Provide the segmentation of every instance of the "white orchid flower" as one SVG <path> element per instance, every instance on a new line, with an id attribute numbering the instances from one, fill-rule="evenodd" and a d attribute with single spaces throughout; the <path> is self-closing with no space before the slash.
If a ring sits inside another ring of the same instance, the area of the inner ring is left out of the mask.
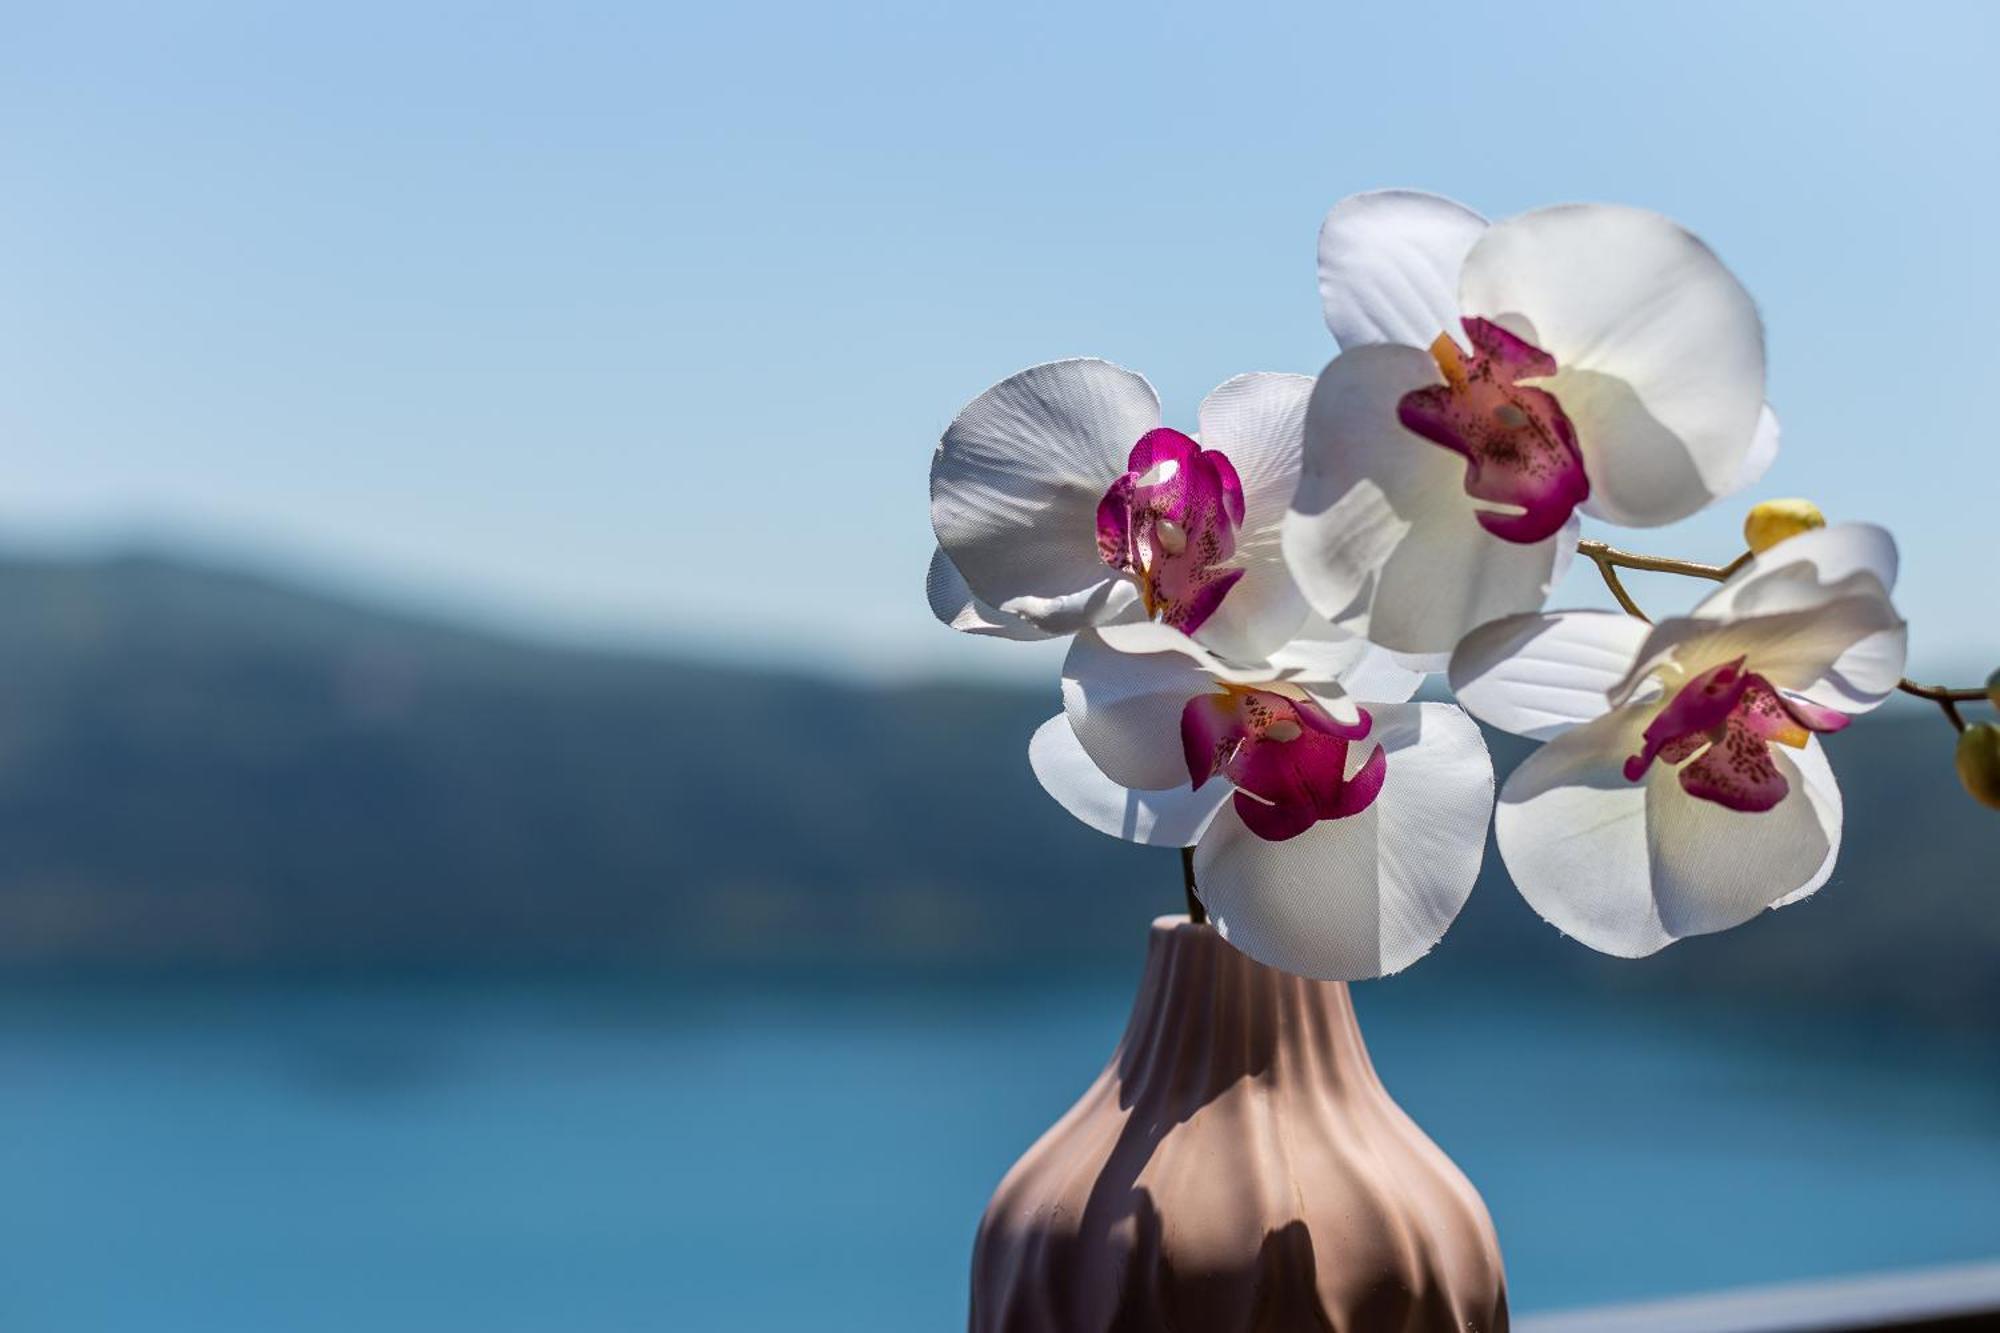
<path id="1" fill-rule="evenodd" d="M 1473 887 L 1483 852 L 1494 787 L 1490 761 L 1476 725 L 1455 706 L 1408 702 L 1422 677 L 1364 641 L 1300 640 L 1254 664 L 1228 660 L 1166 625 L 1136 624 L 1085 631 L 1074 639 L 1064 668 L 1064 710 L 1035 733 L 1030 759 L 1045 788 L 1078 819 L 1116 837 L 1153 845 L 1192 846 L 1199 896 L 1218 930 L 1246 954 L 1287 971 L 1324 979 L 1356 980 L 1396 972 L 1423 956 L 1444 934 Z"/>
<path id="2" fill-rule="evenodd" d="M 944 432 L 931 466 L 931 512 L 939 547 L 929 570 L 928 597 L 939 620 L 967 632 L 1017 638 L 1050 637 L 1097 625 L 1158 620 L 1234 657 L 1260 657 L 1291 639 L 1309 610 L 1283 561 L 1279 531 L 1298 478 L 1302 421 L 1313 381 L 1307 376 L 1262 373 L 1237 376 L 1214 390 L 1200 406 L 1196 437 L 1163 427 L 1158 397 L 1143 376 L 1101 360 L 1079 359 L 1039 364 L 979 394 Z"/>
<path id="3" fill-rule="evenodd" d="M 1732 928 L 1765 910 L 1803 900 L 1827 881 L 1839 849 L 1842 820 L 1841 796 L 1816 735 L 1837 731 L 1892 693 L 1904 670 L 1907 632 L 1889 597 L 1897 574 L 1894 541 L 1880 528 L 1852 523 L 1806 532 L 1769 548 L 1684 616 L 1652 625 L 1618 613 L 1523 614 L 1488 624 L 1467 637 L 1451 659 L 1450 680 L 1461 704 L 1490 725 L 1547 742 L 1512 774 L 1502 789 L 1496 820 L 1499 849 L 1516 884 L 1533 907 L 1560 930 L 1601 951 L 1630 958 L 1652 953 L 1680 938 Z"/>
<path id="4" fill-rule="evenodd" d="M 1319 280 L 1327 321 L 1342 350 L 1317 380 L 1306 423 L 1303 475 L 1282 543 L 1308 601 L 1333 623 L 1403 653 L 1445 653 L 1471 628 L 1499 616 L 1540 608 L 1575 547 L 1578 512 L 1614 524 L 1647 528 L 1684 518 L 1759 475 L 1777 451 L 1777 422 L 1763 405 L 1765 364 L 1761 321 L 1748 293 L 1699 239 L 1667 219 L 1639 209 L 1586 204 L 1540 209 L 1493 225 L 1455 201 L 1405 190 L 1351 196 L 1329 212 L 1320 237 Z"/>

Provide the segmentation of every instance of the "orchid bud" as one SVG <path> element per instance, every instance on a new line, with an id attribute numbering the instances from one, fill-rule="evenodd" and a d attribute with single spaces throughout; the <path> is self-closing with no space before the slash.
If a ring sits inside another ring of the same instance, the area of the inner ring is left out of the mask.
<path id="1" fill-rule="evenodd" d="M 1744 522 L 1744 535 L 1750 551 L 1760 554 L 1788 538 L 1826 526 L 1825 517 L 1815 503 L 1802 498 L 1787 498 L 1761 502 L 1751 509 Z"/>
<path id="2" fill-rule="evenodd" d="M 1988 699 L 1996 708 L 2000 708 L 2000 669 L 1996 669 L 1988 678 L 1985 686 Z"/>
<path id="3" fill-rule="evenodd" d="M 1989 807 L 2000 809 L 2000 726 L 1992 723 L 1979 723 L 1966 728 L 1959 737 L 1956 754 L 1956 763 L 1961 782 L 1973 797 Z"/>

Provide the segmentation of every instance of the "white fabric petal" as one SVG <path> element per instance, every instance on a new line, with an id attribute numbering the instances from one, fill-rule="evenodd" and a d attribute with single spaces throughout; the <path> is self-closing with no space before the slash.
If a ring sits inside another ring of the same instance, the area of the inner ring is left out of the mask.
<path id="1" fill-rule="evenodd" d="M 1409 190 L 1384 190 L 1353 195 L 1332 208 L 1321 227 L 1318 249 L 1319 287 L 1327 324 L 1342 350 L 1373 343 L 1396 343 L 1424 349 L 1442 332 L 1459 330 L 1458 285 L 1462 261 L 1487 225 L 1485 218 L 1462 205 L 1440 196 Z"/>
<path id="2" fill-rule="evenodd" d="M 1902 677 L 1907 657 L 1907 628 L 1886 598 L 1878 593 L 1863 593 L 1803 611 L 1744 619 L 1718 628 L 1702 642 L 1699 662 L 1687 648 L 1680 653 L 1697 669 L 1743 656 L 1754 670 L 1776 686 L 1813 702 L 1852 714 L 1867 712 L 1886 700 Z"/>
<path id="3" fill-rule="evenodd" d="M 1273 679 L 1277 669 L 1266 659 L 1235 660 L 1225 657 L 1175 628 L 1154 621 L 1139 621 L 1103 627 L 1092 634 L 1102 645 L 1126 655 L 1173 654 L 1185 659 L 1213 678 L 1238 684 L 1258 683 Z"/>
<path id="4" fill-rule="evenodd" d="M 1217 690 L 1210 675 L 1189 652 L 1164 649 L 1140 653 L 1118 651 L 1095 632 L 1085 631 L 1074 638 L 1063 665 L 1062 692 L 1065 712 L 1084 751 L 1107 777 L 1120 786 L 1144 790 L 1161 790 L 1189 785 L 1189 776 L 1179 733 L 1182 712 L 1189 699 Z M 1164 630 L 1185 643 L 1185 637 L 1161 625 L 1126 627 Z"/>
<path id="5" fill-rule="evenodd" d="M 1525 213 L 1489 227 L 1465 257 L 1459 296 L 1464 314 L 1492 319 L 1554 356 L 1560 371 L 1541 385 L 1555 394 L 1576 428 L 1592 490 L 1583 512 L 1615 524 L 1650 527 L 1686 518 L 1732 487 L 1753 451 L 1764 402 L 1765 363 L 1761 320 L 1747 291 L 1701 240 L 1664 217 L 1638 209 L 1598 205 L 1567 205 Z"/>
<path id="6" fill-rule="evenodd" d="M 1143 377 L 1103 360 L 1079 359 L 1039 365 L 1002 381 L 973 400 L 945 431 L 931 465 L 931 514 L 939 544 L 979 600 L 1058 634 L 1130 614 L 1139 601 L 1135 585 L 1105 566 L 1096 549 L 1096 506 L 1123 471 L 1133 443 L 1161 423 L 1157 397 Z"/>
<path id="7" fill-rule="evenodd" d="M 1789 694 L 1851 714 L 1868 712 L 1894 694 L 1907 658 L 1907 628 L 1887 598 L 1874 589 L 1872 576 L 1858 576 L 1863 587 L 1853 594 L 1800 610 L 1728 621 L 1681 617 L 1658 621 L 1630 672 L 1610 693 L 1615 705 L 1627 701 L 1638 687 L 1657 677 L 1669 691 L 1705 670 L 1742 658 L 1749 668 Z"/>
<path id="8" fill-rule="evenodd" d="M 1201 838 L 1195 856 L 1197 892 L 1218 930 L 1237 948 L 1266 964 L 1312 978 L 1356 980 L 1393 973 L 1420 959 L 1444 934 L 1470 894 L 1483 856 L 1493 789 L 1492 767 L 1477 726 L 1461 711 L 1446 704 L 1426 703 L 1375 707 L 1372 739 L 1387 752 L 1384 787 L 1368 809 L 1345 819 L 1323 821 L 1286 842 L 1265 841 L 1245 827 L 1232 802 L 1224 805 Z M 1358 768 L 1374 747 L 1364 741 L 1350 747 L 1349 772 Z"/>
<path id="9" fill-rule="evenodd" d="M 1574 547 L 1579 529 L 1575 520 L 1546 541 L 1523 545 L 1494 537 L 1478 525 L 1474 501 L 1464 492 L 1464 460 L 1403 428 L 1396 416 L 1398 401 L 1411 390 L 1441 381 L 1429 354 L 1406 347 L 1371 346 L 1344 353 L 1325 369 L 1308 406 L 1302 478 L 1284 529 L 1284 551 L 1296 581 L 1315 610 L 1339 627 L 1399 653 L 1445 654 L 1473 627 L 1501 616 L 1540 608 L 1561 562 Z"/>
<path id="10" fill-rule="evenodd" d="M 1868 574 L 1884 592 L 1893 591 L 1900 566 L 1894 536 L 1876 524 L 1842 523 L 1800 533 L 1757 555 L 1748 565 L 1696 605 L 1688 614 L 1697 618 L 1719 619 L 1812 608 L 1855 590 L 1854 575 Z"/>
<path id="11" fill-rule="evenodd" d="M 1908 630 L 1889 597 L 1898 573 L 1897 547 L 1889 533 L 1871 524 L 1840 524 L 1799 534 L 1760 554 L 1751 564 L 1692 609 L 1690 619 L 1733 622 L 1723 634 L 1725 652 L 1748 654 L 1755 670 L 1809 700 L 1852 713 L 1872 709 L 1893 693 L 1906 667 Z"/>
<path id="12" fill-rule="evenodd" d="M 1147 846 L 1192 846 L 1233 789 L 1224 779 L 1213 779 L 1199 790 L 1137 791 L 1116 785 L 1095 766 L 1080 745 L 1067 718 L 1060 713 L 1041 725 L 1028 745 L 1031 766 L 1045 790 L 1075 818 L 1102 833 Z"/>
<path id="13" fill-rule="evenodd" d="M 1767 402 L 1761 410 L 1751 448 L 1734 478 L 1728 483 L 1722 494 L 1727 495 L 1742 491 L 1760 481 L 1775 461 L 1781 444 L 1781 428 L 1773 410 Z"/>
<path id="14" fill-rule="evenodd" d="M 1314 383 L 1310 376 L 1262 372 L 1236 376 L 1213 391 L 1199 407 L 1199 440 L 1203 448 L 1221 450 L 1236 470 L 1244 491 L 1245 518 L 1236 535 L 1234 563 L 1246 571 L 1194 636 L 1229 657 L 1255 657 L 1268 653 L 1293 637 L 1309 611 L 1285 564 L 1281 548 L 1281 527 L 1299 476 L 1304 416 Z"/>
<path id="15" fill-rule="evenodd" d="M 1651 707 L 1627 707 L 1560 735 L 1524 761 L 1506 781 L 1494 819 L 1498 842 L 1509 873 L 1529 904 L 1559 930 L 1602 952 L 1628 958 L 1648 955 L 1681 938 L 1728 929 L 1804 889 L 1822 877 L 1839 839 L 1839 799 L 1826 800 L 1824 784 L 1809 784 L 1790 750 L 1773 746 L 1776 762 L 1792 790 L 1769 812 L 1743 813 L 1690 795 L 1680 786 L 1676 767 L 1656 762 L 1640 783 L 1623 777 L 1623 759 L 1638 750 Z"/>
<path id="16" fill-rule="evenodd" d="M 1785 752 L 1802 780 L 1804 793 L 1814 807 L 1821 826 L 1828 838 L 1827 851 L 1820 867 L 1803 886 L 1773 903 L 1773 908 L 1788 906 L 1812 896 L 1830 879 L 1839 855 L 1844 817 L 1844 803 L 1824 746 L 1814 737 L 1802 750 Z"/>
<path id="17" fill-rule="evenodd" d="M 1610 711 L 1610 691 L 1622 681 L 1649 637 L 1649 625 L 1624 613 L 1584 611 L 1509 617 L 1483 625 L 1461 641 L 1452 658 L 1447 678 L 1459 703 L 1481 721 L 1519 735 L 1543 741 Z"/>
<path id="18" fill-rule="evenodd" d="M 1803 533 L 1768 549 L 1684 616 L 1661 620 L 1653 628 L 1626 680 L 1612 691 L 1617 701 L 1671 658 L 1683 677 L 1745 655 L 1751 669 L 1810 701 L 1852 713 L 1865 712 L 1888 698 L 1901 678 L 1907 656 L 1907 630 L 1887 593 L 1897 574 L 1896 546 L 1887 532 L 1870 524 L 1844 524 Z"/>
<path id="19" fill-rule="evenodd" d="M 1409 666 L 1402 658 L 1354 635 L 1342 633 L 1315 620 L 1319 633 L 1296 639 L 1264 659 L 1241 661 L 1228 659 L 1177 630 L 1151 621 L 1102 627 L 1091 636 L 1104 645 L 1126 655 L 1175 654 L 1187 659 L 1215 681 L 1241 685 L 1295 684 L 1316 695 L 1347 696 L 1364 701 L 1404 702 L 1420 687 L 1424 673 Z"/>
<path id="20" fill-rule="evenodd" d="M 1343 635 L 1336 637 L 1300 637 L 1269 657 L 1277 679 L 1291 680 L 1314 692 L 1322 681 L 1337 685 L 1346 695 L 1365 703 L 1400 703 L 1408 701 L 1421 686 L 1426 672 L 1410 667 L 1405 660 L 1357 636 Z"/>
<path id="21" fill-rule="evenodd" d="M 987 605 L 973 596 L 956 568 L 940 548 L 934 551 L 927 572 L 927 596 L 932 613 L 943 623 L 960 632 L 1024 641 L 1040 640 L 1051 636 L 1048 632 L 1016 616 Z"/>

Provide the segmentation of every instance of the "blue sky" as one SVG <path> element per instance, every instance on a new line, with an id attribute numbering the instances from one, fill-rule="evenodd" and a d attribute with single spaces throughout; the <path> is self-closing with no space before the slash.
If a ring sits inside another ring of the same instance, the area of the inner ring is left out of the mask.
<path id="1" fill-rule="evenodd" d="M 1326 207 L 1353 190 L 1400 183 L 1448 192 L 1495 216 L 1570 198 L 1632 202 L 1673 214 L 1716 246 L 1763 305 L 1786 450 L 1757 495 L 1810 494 L 1832 515 L 1884 521 L 1901 537 L 1915 674 L 1984 673 L 2000 656 L 1991 568 L 2000 462 L 1993 435 L 1996 173 L 1990 88 L 2000 11 L 1978 4 L 1317 4 L 1257 6 L 644 5 L 8 6 L 0 75 L 0 544 L 94 546 L 160 539 L 539 632 L 741 653 L 860 672 L 1046 672 L 1048 651 L 958 638 L 932 623 L 922 605 L 928 452 L 957 407 L 990 382 L 1037 360 L 1094 353 L 1145 371 L 1182 424 L 1207 388 L 1243 369 L 1316 371 L 1331 354 L 1313 284 L 1313 237 Z M 1730 507 L 1628 544 L 1721 560 L 1735 551 L 1740 508 Z M 1600 602 L 1584 576 L 1561 600 Z"/>

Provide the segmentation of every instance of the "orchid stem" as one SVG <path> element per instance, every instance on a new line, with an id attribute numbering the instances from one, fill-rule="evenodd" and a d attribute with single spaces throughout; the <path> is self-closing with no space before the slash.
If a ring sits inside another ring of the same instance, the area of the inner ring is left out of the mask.
<path id="1" fill-rule="evenodd" d="M 1720 581 L 1727 581 L 1754 558 L 1754 553 L 1746 551 L 1724 566 L 1624 551 L 1597 540 L 1582 540 L 1577 550 L 1594 563 L 1611 594 L 1625 612 L 1649 624 L 1653 623 L 1626 590 L 1616 571 L 1619 567 Z M 1979 700 L 1988 697 L 1985 689 L 1923 685 L 1904 678 L 1894 688 L 1904 693 L 1936 703 L 1955 730 L 1963 732 L 1967 727 L 1956 705 L 1960 702 Z"/>
<path id="2" fill-rule="evenodd" d="M 1614 566 L 1653 572 L 1669 573 L 1724 582 L 1753 558 L 1748 551 L 1726 565 L 1718 566 L 1691 561 L 1627 552 L 1596 540 L 1579 541 L 1578 551 L 1594 561 L 1609 580 L 1615 577 L 1608 572 Z"/>
<path id="3" fill-rule="evenodd" d="M 1207 919 L 1206 911 L 1197 895 L 1194 865 L 1194 849 L 1190 847 L 1182 847 L 1181 852 L 1184 886 L 1189 920 L 1194 924 L 1204 924 Z"/>
<path id="4" fill-rule="evenodd" d="M 1618 575 L 1607 548 L 1606 552 L 1587 550 L 1583 553 L 1591 558 L 1606 585 L 1623 610 L 1628 614 L 1650 624 L 1650 620 L 1627 591 Z"/>
<path id="5" fill-rule="evenodd" d="M 1957 702 L 1978 700 L 1987 696 L 1984 689 L 1922 685 L 1905 679 L 1899 682 L 1898 688 L 1905 693 L 1936 703 L 1955 730 L 1962 733 L 1967 725 L 1957 707 Z"/>

